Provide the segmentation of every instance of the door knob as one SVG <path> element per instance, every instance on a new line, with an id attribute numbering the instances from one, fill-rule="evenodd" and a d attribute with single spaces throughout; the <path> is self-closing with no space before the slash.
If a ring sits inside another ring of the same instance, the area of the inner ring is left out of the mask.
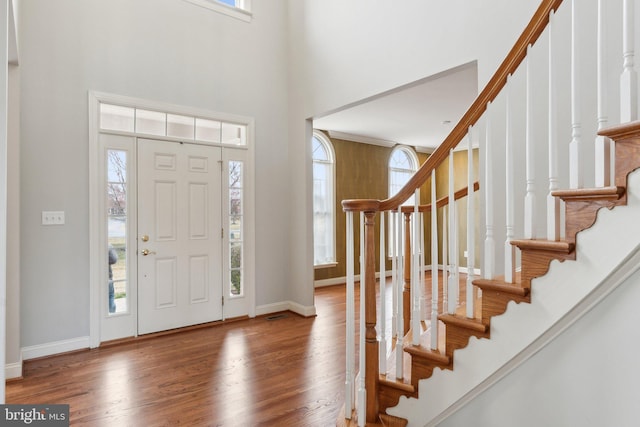
<path id="1" fill-rule="evenodd" d="M 143 249 L 141 252 L 142 255 L 145 256 L 149 255 L 150 254 L 156 254 L 156 252 L 155 251 L 151 251 L 148 249 Z"/>
<path id="2" fill-rule="evenodd" d="M 149 236 L 147 235 L 143 235 L 142 237 L 141 235 L 141 239 L 144 243 L 145 242 L 149 241 Z"/>

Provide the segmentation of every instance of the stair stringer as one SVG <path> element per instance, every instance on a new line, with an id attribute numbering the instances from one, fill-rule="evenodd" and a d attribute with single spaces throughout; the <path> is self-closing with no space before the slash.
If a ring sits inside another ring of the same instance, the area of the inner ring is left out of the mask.
<path id="1" fill-rule="evenodd" d="M 386 413 L 409 420 L 408 427 L 435 426 L 468 403 L 531 357 L 582 316 L 640 267 L 636 258 L 640 258 L 640 193 L 640 170 L 628 175 L 628 205 L 599 211 L 593 227 L 578 233 L 576 247 L 577 261 L 552 262 L 548 274 L 532 280 L 531 304 L 509 303 L 505 314 L 491 318 L 491 340 L 471 338 L 468 346 L 454 352 L 454 370 L 435 369 L 430 379 L 420 380 L 418 398 L 401 397 L 397 406 L 388 409 Z"/>

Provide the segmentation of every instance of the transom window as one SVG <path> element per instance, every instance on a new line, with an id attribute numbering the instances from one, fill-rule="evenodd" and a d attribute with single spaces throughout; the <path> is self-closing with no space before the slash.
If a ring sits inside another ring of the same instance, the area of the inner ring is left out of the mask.
<path id="1" fill-rule="evenodd" d="M 122 106 L 100 103 L 100 129 L 105 130 L 175 138 L 185 140 L 191 140 L 208 144 L 218 144 L 238 146 L 247 146 L 247 125 L 212 120 L 193 116 L 189 116 Z"/>
<path id="2" fill-rule="evenodd" d="M 314 236 L 314 263 L 316 267 L 320 266 L 335 265 L 336 260 L 335 251 L 335 205 L 334 170 L 335 158 L 333 148 L 330 141 L 322 132 L 314 131 L 312 143 L 313 175 L 313 214 Z"/>

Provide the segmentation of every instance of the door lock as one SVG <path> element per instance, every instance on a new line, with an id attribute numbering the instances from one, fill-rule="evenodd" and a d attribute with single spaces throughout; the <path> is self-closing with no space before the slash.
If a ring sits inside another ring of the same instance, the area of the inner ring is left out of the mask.
<path id="1" fill-rule="evenodd" d="M 149 241 L 149 236 L 147 235 L 143 235 L 142 237 L 141 235 L 141 239 L 144 243 L 145 242 Z"/>

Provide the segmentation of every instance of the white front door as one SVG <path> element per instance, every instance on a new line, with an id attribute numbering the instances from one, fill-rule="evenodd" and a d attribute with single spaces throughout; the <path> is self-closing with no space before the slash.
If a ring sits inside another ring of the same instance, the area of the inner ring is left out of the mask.
<path id="1" fill-rule="evenodd" d="M 144 334 L 218 320 L 222 319 L 222 252 L 221 189 L 221 148 L 163 141 L 138 139 L 138 246 L 137 250 L 138 268 L 138 334 Z"/>

